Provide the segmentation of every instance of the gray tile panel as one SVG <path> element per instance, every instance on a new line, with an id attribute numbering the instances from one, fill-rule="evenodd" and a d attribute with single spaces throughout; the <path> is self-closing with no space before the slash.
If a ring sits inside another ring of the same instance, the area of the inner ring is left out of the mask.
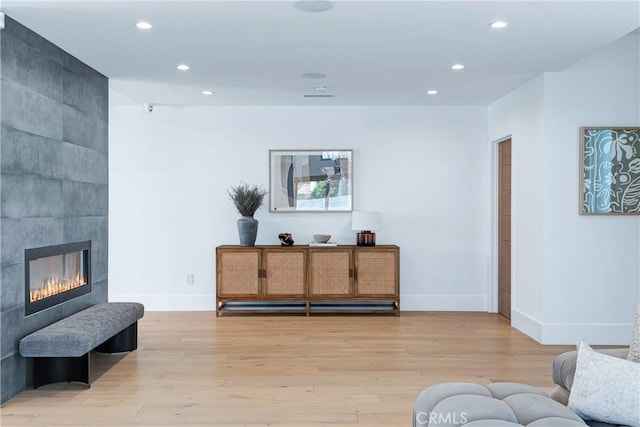
<path id="1" fill-rule="evenodd" d="M 104 153 L 108 153 L 108 125 L 106 121 L 99 119 L 65 104 L 63 107 L 63 141 L 69 143 L 88 148 Z"/>
<path id="2" fill-rule="evenodd" d="M 0 107 L 2 110 L 2 122 L 4 126 L 13 128 L 49 138 L 58 140 L 62 140 L 63 123 L 62 121 L 63 117 L 62 104 L 54 100 L 29 89 L 6 80 L 1 80 L 1 85 L 2 97 L 0 101 Z"/>
<path id="3" fill-rule="evenodd" d="M 0 227 L 0 232 L 2 236 L 2 245 L 0 249 L 0 260 L 1 264 L 10 264 L 24 262 L 24 249 L 38 247 L 60 244 L 64 243 L 62 238 L 63 232 L 63 222 L 62 218 L 3 218 Z"/>
<path id="4" fill-rule="evenodd" d="M 108 110 L 102 107 L 108 104 L 108 81 L 105 77 L 99 80 L 95 79 L 91 79 L 79 73 L 75 73 L 66 67 L 63 74 L 64 84 L 63 103 L 76 109 L 86 113 L 90 116 L 106 122 L 108 119 Z"/>
<path id="5" fill-rule="evenodd" d="M 92 250 L 106 249 L 108 244 L 108 216 L 79 217 L 64 217 L 64 242 L 74 242 L 78 241 L 91 240 L 92 244 Z"/>
<path id="6" fill-rule="evenodd" d="M 19 340 L 26 335 L 25 330 L 25 324 L 24 307 L 14 307 L 13 309 L 1 312 L 1 319 L 3 332 L 0 337 L 1 356 L 3 359 L 10 355 L 18 352 Z"/>
<path id="7" fill-rule="evenodd" d="M 91 305 L 107 302 L 108 300 L 108 281 L 102 281 L 100 282 L 92 282 L 92 293 L 90 294 L 92 301 Z"/>
<path id="8" fill-rule="evenodd" d="M 64 215 L 68 217 L 77 216 L 104 216 L 108 214 L 108 186 L 105 184 L 92 184 L 69 181 L 63 181 Z"/>
<path id="9" fill-rule="evenodd" d="M 63 212 L 63 186 L 62 180 L 43 178 L 33 175 L 24 175 L 8 174 L 2 173 L 2 181 L 0 185 L 0 198 L 2 205 L 2 210 L 1 214 L 3 218 L 48 217 L 61 217 Z"/>
<path id="10" fill-rule="evenodd" d="M 37 50 L 39 54 L 60 64 L 63 65 L 63 59 L 65 52 L 55 45 L 16 21 L 9 16 L 5 16 L 5 28 L 3 31 L 3 36 L 9 36 L 26 44 Z"/>
<path id="11" fill-rule="evenodd" d="M 96 184 L 108 184 L 108 154 L 72 144 L 63 143 L 62 151 L 63 155 L 64 180 Z"/>
<path id="12" fill-rule="evenodd" d="M 92 284 L 100 282 L 106 282 L 108 275 L 108 251 L 105 249 L 100 249 L 96 250 L 92 250 L 91 256 L 92 258 L 92 263 L 91 278 Z"/>
<path id="13" fill-rule="evenodd" d="M 23 358 L 18 354 L 11 354 L 1 360 L 0 364 L 2 383 L 0 398 L 4 402 L 14 395 L 16 390 L 21 391 L 28 387 L 30 380 L 28 366 L 32 363 L 27 359 Z"/>
<path id="14" fill-rule="evenodd" d="M 0 167 L 3 173 L 38 175 L 42 177 L 62 179 L 63 175 L 63 163 L 62 142 L 60 141 L 36 135 L 4 126 L 0 130 Z"/>
<path id="15" fill-rule="evenodd" d="M 2 66 L 1 68 L 2 78 L 26 87 L 33 91 L 53 99 L 58 102 L 62 101 L 63 88 L 62 79 L 63 68 L 60 63 L 40 54 L 38 50 L 22 42 L 12 38 L 9 34 L 1 38 L 2 60 Z"/>
<path id="16" fill-rule="evenodd" d="M 0 299 L 0 312 L 2 312 L 20 307 L 24 307 L 25 297 L 25 292 L 24 288 L 25 280 L 25 267 L 23 262 L 1 265 L 0 279 L 0 283 L 2 283 Z"/>

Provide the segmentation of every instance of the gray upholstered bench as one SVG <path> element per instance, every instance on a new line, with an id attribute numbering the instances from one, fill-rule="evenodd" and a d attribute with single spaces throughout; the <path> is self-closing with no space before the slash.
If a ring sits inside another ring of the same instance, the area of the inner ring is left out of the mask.
<path id="1" fill-rule="evenodd" d="M 543 391 L 528 385 L 516 383 L 494 383 L 486 386 L 470 383 L 444 383 L 427 388 L 418 396 L 414 408 L 413 427 L 457 426 L 482 427 L 585 427 L 585 423 L 579 416 L 565 406 L 547 396 Z"/>
<path id="2" fill-rule="evenodd" d="M 54 382 L 73 381 L 83 382 L 89 385 L 89 354 L 93 350 L 103 353 L 117 353 L 137 350 L 137 321 L 144 316 L 144 306 L 139 303 L 103 303 L 88 308 L 63 319 L 24 337 L 20 342 L 20 354 L 24 357 L 33 358 L 33 388 Z"/>

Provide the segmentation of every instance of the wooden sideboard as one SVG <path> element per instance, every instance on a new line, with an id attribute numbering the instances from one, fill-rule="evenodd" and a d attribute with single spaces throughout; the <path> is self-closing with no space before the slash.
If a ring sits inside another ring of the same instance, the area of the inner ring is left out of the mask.
<path id="1" fill-rule="evenodd" d="M 304 313 L 330 313 L 341 312 L 376 313 L 385 312 L 399 315 L 399 247 L 394 245 L 364 246 L 341 245 L 333 247 L 293 246 L 258 246 L 248 247 L 225 245 L 216 248 L 216 316 L 225 311 L 247 313 L 251 312 Z"/>

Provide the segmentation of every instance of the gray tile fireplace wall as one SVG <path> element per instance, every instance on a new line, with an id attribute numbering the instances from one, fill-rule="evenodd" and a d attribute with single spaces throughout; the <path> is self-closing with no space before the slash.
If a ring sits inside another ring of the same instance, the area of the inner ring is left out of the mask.
<path id="1" fill-rule="evenodd" d="M 91 305 L 107 300 L 108 192 L 108 79 L 104 76 L 7 16 L 4 30 L 0 31 L 0 239 L 1 388 L 0 393 L 2 402 L 30 386 L 30 362 L 19 355 L 18 347 L 20 339 L 31 332 Z M 92 240 L 92 293 L 80 297 L 26 317 L 24 311 L 24 249 L 84 240 Z"/>

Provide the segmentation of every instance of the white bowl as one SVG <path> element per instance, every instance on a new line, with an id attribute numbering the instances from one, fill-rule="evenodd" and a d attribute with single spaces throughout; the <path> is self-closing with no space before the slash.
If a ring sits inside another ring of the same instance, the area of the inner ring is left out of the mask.
<path id="1" fill-rule="evenodd" d="M 331 235 L 321 234 L 314 234 L 313 236 L 314 240 L 318 243 L 324 243 L 328 242 L 331 237 Z"/>

